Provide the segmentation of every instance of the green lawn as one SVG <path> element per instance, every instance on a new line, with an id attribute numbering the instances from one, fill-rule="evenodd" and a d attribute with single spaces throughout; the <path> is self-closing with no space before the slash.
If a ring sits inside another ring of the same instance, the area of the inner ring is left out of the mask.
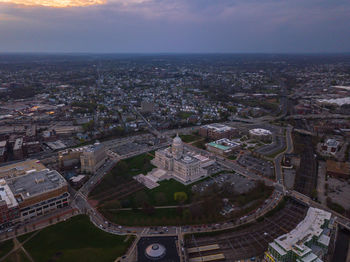
<path id="1" fill-rule="evenodd" d="M 0 242 L 0 258 L 1 258 L 11 251 L 13 249 L 14 245 L 12 240 L 7 240 L 3 242 Z"/>
<path id="2" fill-rule="evenodd" d="M 198 141 L 192 144 L 194 146 L 201 149 L 206 149 L 206 146 L 205 146 L 207 142 L 206 140 L 200 140 L 202 141 Z"/>
<path id="3" fill-rule="evenodd" d="M 202 137 L 192 134 L 180 134 L 180 138 L 181 138 L 183 142 L 188 143 L 201 139 L 202 139 Z"/>
<path id="4" fill-rule="evenodd" d="M 194 114 L 191 112 L 182 111 L 178 113 L 178 116 L 183 119 L 187 119 L 188 118 L 192 115 Z"/>
<path id="5" fill-rule="evenodd" d="M 142 154 L 128 159 L 126 159 L 118 162 L 115 167 L 111 171 L 111 172 L 104 176 L 103 180 L 96 186 L 90 194 L 90 197 L 100 193 L 115 187 L 132 180 L 132 177 L 141 173 L 145 174 L 152 170 L 155 167 L 149 162 L 153 157 L 148 154 Z"/>
<path id="6" fill-rule="evenodd" d="M 24 246 L 36 262 L 57 261 L 71 262 L 80 261 L 104 261 L 109 262 L 114 260 L 125 253 L 133 240 L 132 238 L 125 242 L 126 236 L 119 236 L 107 233 L 97 228 L 90 222 L 88 217 L 84 215 L 79 215 L 65 222 L 62 222 L 46 228 L 40 232 L 26 243 Z"/>
<path id="7" fill-rule="evenodd" d="M 133 194 L 127 198 L 129 200 L 130 206 L 136 207 L 138 206 L 142 206 L 143 202 L 147 202 L 149 204 L 153 206 L 159 206 L 178 205 L 179 203 L 174 200 L 174 193 L 179 192 L 184 192 L 188 195 L 188 200 L 184 203 L 189 203 L 191 199 L 192 192 L 191 191 L 191 185 L 186 186 L 179 182 L 173 179 L 161 181 L 159 186 L 155 188 L 150 190 L 148 189 L 144 189 L 140 191 Z"/>

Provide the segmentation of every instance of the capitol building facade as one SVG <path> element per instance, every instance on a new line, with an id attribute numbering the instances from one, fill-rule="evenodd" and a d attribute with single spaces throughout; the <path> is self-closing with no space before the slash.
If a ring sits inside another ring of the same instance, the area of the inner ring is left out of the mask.
<path id="1" fill-rule="evenodd" d="M 166 171 L 168 178 L 173 178 L 185 184 L 189 184 L 199 179 L 208 175 L 208 171 L 204 168 L 214 163 L 214 161 L 193 151 L 184 148 L 181 138 L 177 135 L 173 140 L 173 142 L 171 146 L 165 149 L 162 149 L 155 152 L 155 158 L 151 162 L 159 169 Z"/>

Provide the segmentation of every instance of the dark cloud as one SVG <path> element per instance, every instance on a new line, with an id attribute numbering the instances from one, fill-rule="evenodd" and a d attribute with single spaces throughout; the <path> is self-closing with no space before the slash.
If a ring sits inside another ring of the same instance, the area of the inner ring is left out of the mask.
<path id="1" fill-rule="evenodd" d="M 6 51 L 97 52 L 346 52 L 350 51 L 350 20 L 347 16 L 350 12 L 350 2 L 341 0 L 337 1 L 315 0 L 302 1 L 297 0 L 155 0 L 109 0 L 106 4 L 93 6 L 68 8 L 28 7 L 0 3 L 0 51 Z"/>

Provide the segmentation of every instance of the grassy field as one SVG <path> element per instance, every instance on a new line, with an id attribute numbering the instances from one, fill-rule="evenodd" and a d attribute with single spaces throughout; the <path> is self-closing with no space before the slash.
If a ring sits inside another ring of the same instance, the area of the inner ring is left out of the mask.
<path id="1" fill-rule="evenodd" d="M 191 199 L 191 185 L 187 186 L 175 180 L 171 179 L 172 180 L 167 180 L 160 182 L 160 186 L 150 190 L 149 189 L 145 189 L 141 191 L 135 193 L 128 198 L 130 205 L 134 207 L 142 206 L 142 202 L 146 202 L 153 206 L 162 206 L 175 205 L 180 204 L 174 200 L 174 193 L 179 192 L 184 192 L 187 194 L 188 198 L 185 203 L 189 203 Z"/>
<path id="2" fill-rule="evenodd" d="M 13 249 L 14 245 L 12 240 L 7 240 L 3 242 L 0 242 L 0 258 L 4 256 Z"/>
<path id="3" fill-rule="evenodd" d="M 73 218 L 65 222 L 62 222 L 44 229 L 23 245 L 27 251 L 28 251 L 35 261 L 39 262 L 54 261 L 63 261 L 67 262 L 74 261 L 104 261 L 108 262 L 113 261 L 118 257 L 124 254 L 134 239 L 132 238 L 125 242 L 126 236 L 119 236 L 107 233 L 95 227 L 89 220 L 87 216 L 81 215 Z"/>
<path id="4" fill-rule="evenodd" d="M 93 190 L 89 195 L 93 197 L 95 195 L 113 188 L 127 182 L 132 180 L 132 177 L 141 173 L 145 174 L 152 170 L 155 167 L 149 162 L 153 157 L 149 154 L 143 154 L 127 159 L 120 161 L 116 165 L 103 179 Z"/>
<path id="5" fill-rule="evenodd" d="M 129 210 L 112 212 L 107 212 L 103 214 L 108 220 L 118 224 L 133 226 L 136 225 L 140 226 L 147 225 L 170 225 L 181 224 L 182 216 L 177 213 L 177 209 L 173 208 L 167 209 L 155 209 L 154 213 L 150 215 L 146 214 L 141 210 Z"/>
<path id="6" fill-rule="evenodd" d="M 202 140 L 198 141 L 192 144 L 194 146 L 200 149 L 206 149 L 205 143 L 206 145 L 207 141 L 205 140 Z"/>
<path id="7" fill-rule="evenodd" d="M 193 134 L 181 134 L 179 135 L 183 142 L 188 143 L 201 139 L 205 140 L 203 138 L 197 135 Z"/>
<path id="8" fill-rule="evenodd" d="M 30 260 L 22 250 L 17 250 L 16 252 L 10 253 L 12 254 L 8 256 L 4 262 L 30 262 Z"/>

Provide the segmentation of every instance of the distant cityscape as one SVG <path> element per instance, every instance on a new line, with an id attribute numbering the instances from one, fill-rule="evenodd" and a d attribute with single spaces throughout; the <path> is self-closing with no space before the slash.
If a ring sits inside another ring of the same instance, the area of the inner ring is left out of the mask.
<path id="1" fill-rule="evenodd" d="M 166 262 L 241 261 L 289 262 L 348 262 L 350 255 L 350 55 L 216 54 L 149 54 L 145 55 L 49 54 L 0 54 L 0 261 L 104 261 L 137 262 L 160 261 Z"/>

